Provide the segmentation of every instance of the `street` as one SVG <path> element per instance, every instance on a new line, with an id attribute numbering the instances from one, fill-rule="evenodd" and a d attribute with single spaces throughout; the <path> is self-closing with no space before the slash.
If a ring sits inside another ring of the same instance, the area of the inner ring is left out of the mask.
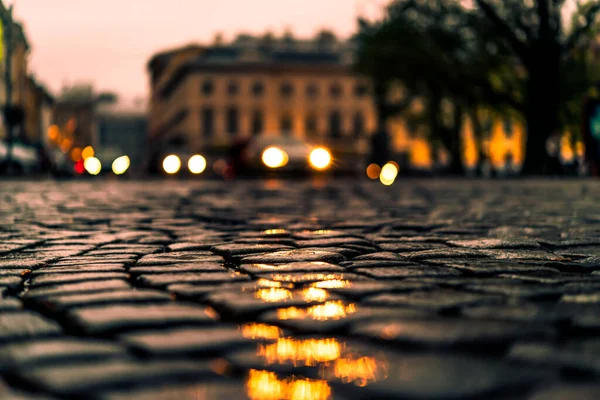
<path id="1" fill-rule="evenodd" d="M 390 188 L 369 180 L 295 181 L 274 180 L 236 181 L 91 179 L 78 181 L 0 181 L 0 399 L 39 399 L 82 398 L 105 399 L 453 399 L 543 400 L 600 398 L 600 183 L 593 180 L 397 180 Z"/>

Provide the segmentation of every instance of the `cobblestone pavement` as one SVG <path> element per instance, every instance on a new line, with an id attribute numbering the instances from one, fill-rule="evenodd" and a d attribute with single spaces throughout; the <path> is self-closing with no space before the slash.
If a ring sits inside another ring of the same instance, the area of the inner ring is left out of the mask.
<path id="1" fill-rule="evenodd" d="M 371 182 L 156 182 L 90 181 L 82 182 L 0 182 L 0 399 L 76 398 L 125 399 L 408 399 L 595 400 L 600 398 L 600 181 L 547 181 L 480 182 L 398 181 L 390 188 Z"/>

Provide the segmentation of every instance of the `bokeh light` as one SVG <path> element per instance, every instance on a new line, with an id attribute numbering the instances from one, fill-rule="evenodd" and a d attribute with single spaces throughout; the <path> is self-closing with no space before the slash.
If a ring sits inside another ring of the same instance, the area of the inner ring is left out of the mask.
<path id="1" fill-rule="evenodd" d="M 95 155 L 95 151 L 92 146 L 86 146 L 82 151 L 81 156 L 84 160 L 88 158 L 96 156 Z"/>
<path id="2" fill-rule="evenodd" d="M 113 161 L 112 167 L 112 171 L 117 175 L 121 175 L 123 174 L 129 169 L 130 165 L 130 160 L 128 156 L 124 155 L 124 156 L 119 157 Z"/>
<path id="3" fill-rule="evenodd" d="M 310 153 L 309 160 L 312 167 L 318 170 L 322 170 L 328 168 L 331 163 L 331 155 L 329 151 L 323 148 L 316 148 Z"/>
<path id="4" fill-rule="evenodd" d="M 207 165 L 207 161 L 206 160 L 203 156 L 199 155 L 193 155 L 188 161 L 188 168 L 192 174 L 200 174 L 205 171 Z"/>
<path id="5" fill-rule="evenodd" d="M 75 163 L 74 166 L 74 170 L 76 174 L 80 175 L 84 173 L 85 171 L 84 165 L 84 161 L 80 159 L 80 160 Z"/>
<path id="6" fill-rule="evenodd" d="M 269 147 L 263 152 L 262 156 L 262 160 L 265 165 L 270 168 L 278 168 L 282 167 L 286 165 L 288 161 L 288 156 L 286 152 L 278 148 L 274 147 Z"/>
<path id="7" fill-rule="evenodd" d="M 393 184 L 398 174 L 398 169 L 395 165 L 391 163 L 387 163 L 381 170 L 380 176 L 379 176 L 381 183 L 387 186 Z"/>
<path id="8" fill-rule="evenodd" d="M 373 163 L 368 166 L 366 170 L 366 173 L 369 178 L 373 180 L 378 179 L 380 175 L 381 169 L 382 168 L 378 165 Z"/>
<path id="9" fill-rule="evenodd" d="M 181 166 L 181 161 L 179 157 L 175 155 L 169 155 L 164 159 L 163 163 L 163 167 L 164 171 L 168 174 L 174 174 L 176 173 L 180 170 Z"/>
<path id="10" fill-rule="evenodd" d="M 71 150 L 71 157 L 72 161 L 76 162 L 82 159 L 82 149 L 78 147 L 76 147 Z"/>
<path id="11" fill-rule="evenodd" d="M 102 168 L 102 164 L 101 164 L 100 160 L 94 157 L 89 157 L 85 159 L 84 163 L 84 167 L 87 172 L 92 175 L 97 175 L 101 172 Z"/>

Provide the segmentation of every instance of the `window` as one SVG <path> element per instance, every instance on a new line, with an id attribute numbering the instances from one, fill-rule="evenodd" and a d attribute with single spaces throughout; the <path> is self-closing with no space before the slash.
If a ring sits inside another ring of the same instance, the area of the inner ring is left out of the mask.
<path id="1" fill-rule="evenodd" d="M 291 83 L 287 82 L 286 82 L 281 85 L 280 90 L 281 96 L 285 98 L 289 98 L 293 95 L 294 89 L 293 85 Z"/>
<path id="2" fill-rule="evenodd" d="M 263 95 L 265 90 L 264 85 L 262 82 L 258 81 L 253 84 L 251 89 L 252 93 L 255 97 L 259 97 Z"/>
<path id="3" fill-rule="evenodd" d="M 362 112 L 359 111 L 354 114 L 353 121 L 353 132 L 355 137 L 359 137 L 365 134 L 365 120 L 364 116 Z"/>
<path id="4" fill-rule="evenodd" d="M 336 110 L 331 112 L 329 118 L 329 126 L 330 136 L 333 138 L 337 138 L 341 137 L 341 114 L 340 112 Z"/>
<path id="5" fill-rule="evenodd" d="M 317 97 L 318 97 L 319 91 L 318 85 L 315 83 L 310 83 L 312 84 L 308 84 L 306 88 L 306 93 L 307 97 L 313 99 Z"/>
<path id="6" fill-rule="evenodd" d="M 201 117 L 202 123 L 202 133 L 204 137 L 210 137 L 214 132 L 214 110 L 211 108 L 203 108 Z"/>
<path id="7" fill-rule="evenodd" d="M 207 97 L 211 96 L 214 92 L 214 84 L 212 80 L 206 80 L 202 83 L 201 90 L 202 94 Z"/>
<path id="8" fill-rule="evenodd" d="M 287 135 L 285 136 L 291 135 L 292 131 L 292 119 L 289 114 L 284 114 L 281 118 L 280 127 L 283 135 Z"/>
<path id="9" fill-rule="evenodd" d="M 227 109 L 226 116 L 226 128 L 227 132 L 231 135 L 236 135 L 238 132 L 239 124 L 238 113 L 238 109 L 235 107 L 230 107 Z"/>
<path id="10" fill-rule="evenodd" d="M 228 85 L 227 90 L 229 95 L 232 96 L 236 96 L 239 92 L 239 86 L 238 82 L 234 81 L 232 81 L 228 83 Z"/>
<path id="11" fill-rule="evenodd" d="M 360 98 L 363 97 L 365 97 L 368 93 L 368 89 L 367 85 L 358 83 L 355 87 L 354 90 L 355 95 Z"/>
<path id="12" fill-rule="evenodd" d="M 330 86 L 330 93 L 333 98 L 340 98 L 342 94 L 342 88 L 340 84 L 339 83 L 335 83 Z"/>
<path id="13" fill-rule="evenodd" d="M 309 137 L 313 137 L 317 135 L 317 118 L 315 114 L 313 113 L 309 113 L 306 118 L 305 124 L 305 128 L 306 134 Z"/>
<path id="14" fill-rule="evenodd" d="M 253 111 L 252 120 L 251 133 L 254 135 L 258 135 L 263 132 L 264 126 L 264 122 L 263 115 L 262 111 L 258 110 Z"/>

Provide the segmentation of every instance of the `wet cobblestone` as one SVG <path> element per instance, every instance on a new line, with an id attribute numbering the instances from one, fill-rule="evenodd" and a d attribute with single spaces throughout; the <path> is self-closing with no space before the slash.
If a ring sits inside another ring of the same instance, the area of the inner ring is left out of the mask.
<path id="1" fill-rule="evenodd" d="M 0 399 L 292 399 L 457 399 L 537 400 L 600 399 L 600 183 L 593 181 L 398 181 L 390 188 L 372 182 L 272 181 L 216 182 L 161 181 L 0 182 Z"/>

